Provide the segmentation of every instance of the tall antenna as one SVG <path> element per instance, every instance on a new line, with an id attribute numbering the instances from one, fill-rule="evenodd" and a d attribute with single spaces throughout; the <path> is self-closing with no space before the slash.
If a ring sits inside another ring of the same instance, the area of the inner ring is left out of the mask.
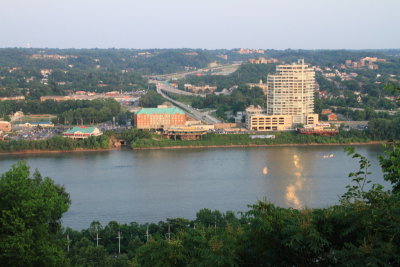
<path id="1" fill-rule="evenodd" d="M 120 250 L 121 242 L 120 242 L 122 237 L 121 236 L 120 231 L 118 231 L 118 237 L 117 235 L 118 243 L 118 254 L 120 254 Z"/>

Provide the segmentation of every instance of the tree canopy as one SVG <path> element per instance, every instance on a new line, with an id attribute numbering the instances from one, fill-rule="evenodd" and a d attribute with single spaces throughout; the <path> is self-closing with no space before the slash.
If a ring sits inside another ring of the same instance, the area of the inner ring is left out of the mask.
<path id="1" fill-rule="evenodd" d="M 57 236 L 60 232 L 61 228 L 61 218 L 63 213 L 67 211 L 70 203 L 69 195 L 65 191 L 63 187 L 54 184 L 52 180 L 47 177 L 43 178 L 37 170 L 32 174 L 25 162 L 22 161 L 12 166 L 11 170 L 1 175 L 0 180 L 0 262 L 2 266 L 61 266 L 66 265 L 68 261 L 65 256 L 64 249 L 65 243 Z"/>

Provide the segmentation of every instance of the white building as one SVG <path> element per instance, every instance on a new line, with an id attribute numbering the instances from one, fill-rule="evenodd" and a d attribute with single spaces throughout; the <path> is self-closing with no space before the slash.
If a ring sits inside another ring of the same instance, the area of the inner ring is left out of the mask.
<path id="1" fill-rule="evenodd" d="M 298 63 L 278 65 L 276 70 L 276 74 L 268 75 L 267 79 L 266 106 L 266 111 L 267 115 L 289 115 L 293 116 L 293 123 L 306 123 L 307 114 L 308 115 L 314 112 L 315 70 L 304 63 L 304 60 L 299 60 Z"/>

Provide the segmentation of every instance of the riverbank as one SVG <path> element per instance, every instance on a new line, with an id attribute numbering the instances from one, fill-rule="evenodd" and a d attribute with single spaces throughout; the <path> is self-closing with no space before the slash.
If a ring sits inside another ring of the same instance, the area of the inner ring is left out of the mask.
<path id="1" fill-rule="evenodd" d="M 100 152 L 116 150 L 119 148 L 105 148 L 93 149 L 79 148 L 75 148 L 77 149 L 65 150 L 28 150 L 22 151 L 4 152 L 0 152 L 0 155 L 9 155 L 28 154 L 38 154 L 55 153 L 53 154 L 62 153 L 66 153 L 85 152 Z"/>
<path id="2" fill-rule="evenodd" d="M 339 143 L 312 143 L 304 144 L 306 143 L 292 144 L 257 144 L 237 145 L 233 144 L 229 145 L 215 145 L 181 146 L 176 146 L 154 147 L 137 147 L 131 149 L 135 150 L 147 150 L 170 149 L 183 149 L 206 148 L 225 148 L 236 147 L 240 148 L 251 147 L 284 147 L 307 146 L 344 146 L 367 145 L 375 145 L 384 144 L 386 141 L 371 141 L 369 142 L 361 142 Z"/>
<path id="3" fill-rule="evenodd" d="M 229 145 L 189 145 L 181 146 L 149 147 L 145 147 L 127 148 L 134 150 L 157 150 L 180 149 L 190 149 L 213 148 L 235 148 L 258 147 L 284 147 L 307 146 L 352 146 L 371 145 L 375 145 L 384 144 L 386 141 L 372 141 L 368 142 L 361 142 L 339 143 L 324 143 L 294 144 L 257 144 L 237 145 L 233 144 Z M 119 150 L 120 148 L 113 147 L 111 148 L 88 149 L 82 148 L 78 148 L 70 150 L 31 150 L 8 152 L 0 152 L 0 155 L 39 154 L 45 154 L 52 153 L 56 154 L 63 153 L 89 152 L 102 152 Z"/>

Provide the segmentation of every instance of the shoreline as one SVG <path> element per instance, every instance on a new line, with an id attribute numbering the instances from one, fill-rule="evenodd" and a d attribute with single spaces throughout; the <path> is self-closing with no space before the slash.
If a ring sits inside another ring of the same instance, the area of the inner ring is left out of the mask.
<path id="1" fill-rule="evenodd" d="M 386 143 L 386 141 L 371 141 L 369 142 L 361 142 L 339 143 L 323 143 L 325 144 L 320 143 L 288 144 L 258 144 L 236 145 L 233 144 L 229 145 L 212 145 L 190 146 L 177 146 L 155 147 L 146 147 L 130 148 L 133 150 L 146 150 L 169 149 L 182 149 L 205 148 L 221 148 L 238 147 L 236 148 L 245 147 L 271 147 L 294 146 L 336 146 L 359 145 L 377 145 Z"/>
<path id="2" fill-rule="evenodd" d="M 126 148 L 126 150 L 157 150 L 180 149 L 189 149 L 212 148 L 228 148 L 232 147 L 235 148 L 258 147 L 283 147 L 287 146 L 291 147 L 296 146 L 328 146 L 367 145 L 376 145 L 383 144 L 387 141 L 371 141 L 369 142 L 362 142 L 340 143 L 323 143 L 286 144 L 257 144 L 237 145 L 233 144 L 229 145 L 212 145 L 190 146 L 177 146 L 155 147 L 150 147 Z M 20 155 L 27 154 L 25 155 L 34 154 L 54 154 L 65 153 L 88 152 L 102 152 L 120 150 L 121 148 L 112 147 L 114 148 L 91 149 L 79 148 L 71 150 L 29 150 L 9 152 L 0 152 L 0 156 L 3 155 Z"/>
<path id="3" fill-rule="evenodd" d="M 68 150 L 26 150 L 22 151 L 6 152 L 0 152 L 0 156 L 3 155 L 31 154 L 45 154 L 52 153 L 56 154 L 61 153 L 65 153 L 84 152 L 101 152 L 108 151 L 117 150 L 117 148 L 109 148 L 103 149 L 105 148 L 99 149 L 94 149 L 76 148 L 78 149 Z"/>

